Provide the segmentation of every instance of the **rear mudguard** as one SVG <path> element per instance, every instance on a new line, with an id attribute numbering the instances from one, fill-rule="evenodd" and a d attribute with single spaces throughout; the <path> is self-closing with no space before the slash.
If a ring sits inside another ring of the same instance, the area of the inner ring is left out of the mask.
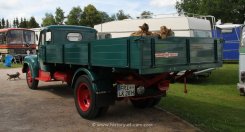
<path id="1" fill-rule="evenodd" d="M 73 89 L 75 88 L 75 84 L 77 79 L 82 75 L 87 75 L 89 78 L 92 84 L 92 87 L 96 95 L 95 100 L 96 100 L 96 104 L 99 108 L 100 107 L 111 105 L 115 103 L 115 95 L 112 90 L 112 83 L 108 82 L 112 79 L 106 78 L 102 78 L 100 75 L 96 74 L 92 71 L 85 68 L 81 68 L 77 69 L 73 76 L 72 83 L 72 85 L 71 85 Z"/>
<path id="2" fill-rule="evenodd" d="M 37 55 L 29 55 L 31 56 L 26 56 L 24 59 L 23 63 L 22 72 L 25 73 L 27 72 L 27 68 L 29 67 L 32 73 L 32 78 L 34 78 L 38 77 L 39 64 L 38 61 Z"/>

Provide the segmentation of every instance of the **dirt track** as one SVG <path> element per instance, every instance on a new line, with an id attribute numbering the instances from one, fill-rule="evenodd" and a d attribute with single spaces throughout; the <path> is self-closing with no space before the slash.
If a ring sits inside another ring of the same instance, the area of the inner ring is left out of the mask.
<path id="1" fill-rule="evenodd" d="M 15 69 L 10 69 L 6 70 L 0 69 L 0 132 L 15 131 L 41 131 L 39 132 L 48 131 L 84 131 L 82 130 L 91 131 L 99 131 L 101 132 L 106 131 L 112 132 L 117 131 L 127 131 L 131 132 L 148 131 L 160 132 L 169 131 L 185 131 L 200 131 L 200 130 L 172 115 L 156 108 L 144 109 L 136 109 L 128 102 L 119 102 L 110 108 L 106 115 L 92 121 L 81 118 L 76 111 L 73 98 L 72 90 L 68 88 L 60 82 L 50 83 L 39 83 L 40 90 L 31 90 L 27 88 L 24 74 L 21 74 L 21 80 L 18 79 L 10 81 L 6 80 L 7 78 L 6 74 L 9 73 L 21 72 L 20 68 Z"/>

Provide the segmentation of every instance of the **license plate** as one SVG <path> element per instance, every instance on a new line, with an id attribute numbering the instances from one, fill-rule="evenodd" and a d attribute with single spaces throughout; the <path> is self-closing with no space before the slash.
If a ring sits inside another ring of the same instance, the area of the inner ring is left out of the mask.
<path id="1" fill-rule="evenodd" d="M 121 85 L 117 85 L 117 97 L 124 97 L 135 96 L 135 85 L 133 84 L 119 84 Z"/>

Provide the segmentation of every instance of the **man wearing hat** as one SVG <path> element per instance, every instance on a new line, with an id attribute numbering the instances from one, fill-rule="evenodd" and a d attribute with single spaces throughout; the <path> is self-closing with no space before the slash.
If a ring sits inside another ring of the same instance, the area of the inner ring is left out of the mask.
<path id="1" fill-rule="evenodd" d="M 149 32 L 149 28 L 148 24 L 145 23 L 141 26 L 138 27 L 142 30 L 140 30 L 131 34 L 131 36 L 142 36 L 153 35 L 152 32 Z"/>

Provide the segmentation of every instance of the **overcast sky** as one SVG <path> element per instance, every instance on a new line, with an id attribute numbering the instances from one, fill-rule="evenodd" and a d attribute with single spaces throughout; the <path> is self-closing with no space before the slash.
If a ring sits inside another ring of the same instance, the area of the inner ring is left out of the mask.
<path id="1" fill-rule="evenodd" d="M 45 13 L 50 13 L 54 14 L 55 11 L 57 7 L 61 7 L 65 13 L 66 16 L 72 8 L 72 7 L 79 6 L 83 9 L 83 8 L 89 4 L 91 4 L 95 6 L 99 11 L 104 11 L 111 15 L 117 12 L 121 9 L 127 14 L 129 14 L 133 17 L 135 17 L 139 16 L 142 11 L 150 11 L 154 13 L 155 14 L 163 14 L 176 13 L 175 5 L 176 1 L 177 0 L 0 0 L 0 18 L 2 18 L 9 19 L 11 22 L 14 18 L 18 17 L 19 18 L 24 17 L 28 19 L 32 16 L 34 16 L 39 24 L 41 24 L 42 20 L 43 17 L 44 19 Z"/>

